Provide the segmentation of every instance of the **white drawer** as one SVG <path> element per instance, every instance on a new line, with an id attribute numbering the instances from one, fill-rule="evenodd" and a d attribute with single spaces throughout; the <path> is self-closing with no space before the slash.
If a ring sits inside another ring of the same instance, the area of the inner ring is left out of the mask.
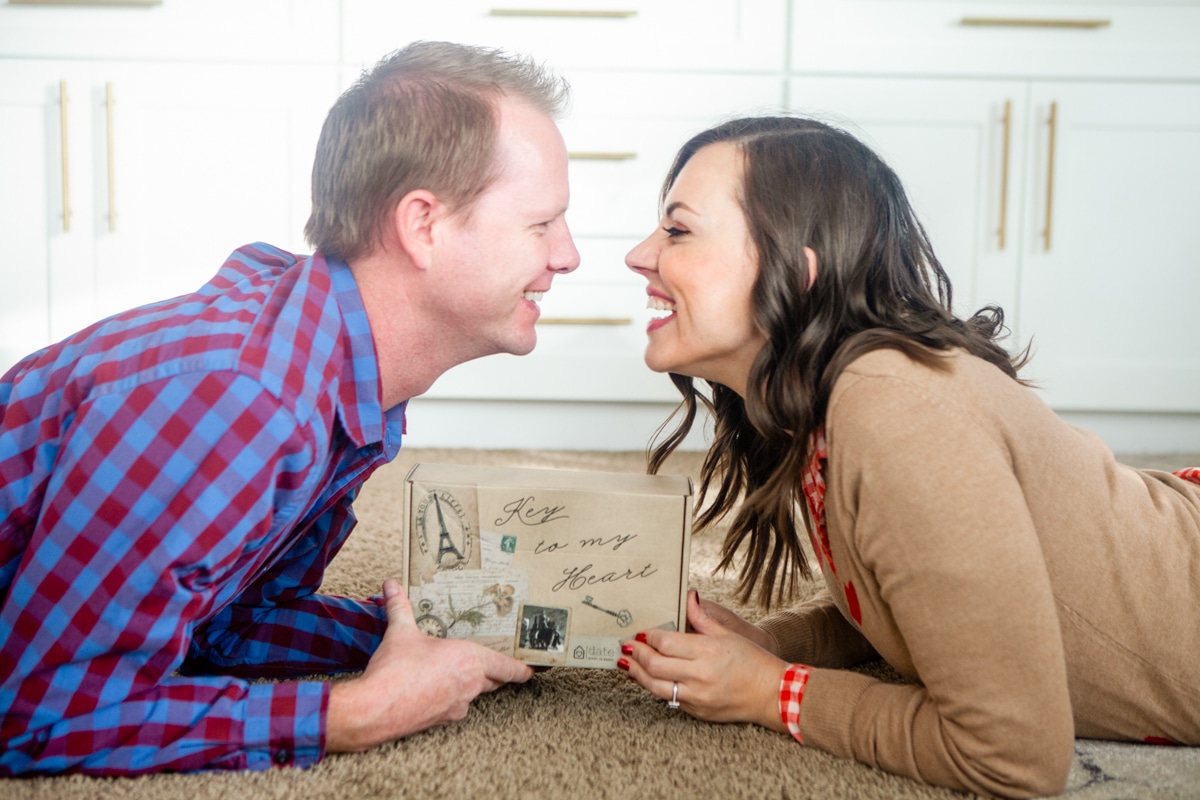
<path id="1" fill-rule="evenodd" d="M 645 279 L 627 268 L 624 262 L 626 254 L 644 238 L 604 238 L 586 237 L 575 234 L 575 241 L 581 257 L 580 268 L 565 278 L 557 278 L 556 286 L 581 284 L 604 286 L 631 287 L 641 290 L 645 285 Z M 630 307 L 624 298 L 619 301 L 618 312 L 627 316 Z M 647 235 L 655 229 L 657 221 L 653 220 L 646 231 Z"/>
<path id="2" fill-rule="evenodd" d="M 595 402 L 677 402 L 680 396 L 667 376 L 652 372 L 642 360 L 646 342 L 645 327 L 652 313 L 645 308 L 645 290 L 633 285 L 590 285 L 577 273 L 556 280 L 551 291 L 543 298 L 541 320 L 538 325 L 538 344 L 532 354 L 521 357 L 506 355 L 491 356 L 458 366 L 441 376 L 425 396 L 443 399 L 539 400 Z"/>
<path id="3" fill-rule="evenodd" d="M 1142 2 L 1036 2 L 1024 0 L 793 0 L 790 71 L 799 72 L 912 75 L 967 75 L 979 77 L 1099 77 L 1180 79 L 1200 77 L 1200 3 L 1196 0 L 1146 0 Z"/>
<path id="4" fill-rule="evenodd" d="M 610 67 L 631 69 L 779 71 L 784 67 L 786 0 L 691 0 L 687 4 L 650 0 L 466 0 L 450 3 L 401 3 L 394 0 L 343 0 L 343 53 L 346 61 L 366 65 L 414 40 L 440 40 L 492 46 L 532 55 L 557 67 Z"/>
<path id="5" fill-rule="evenodd" d="M 662 183 L 678 149 L 694 134 L 734 115 L 777 112 L 782 104 L 784 83 L 781 77 L 620 72 L 574 71 L 567 74 L 573 88 L 573 109 L 561 125 L 570 154 L 571 207 L 567 219 L 577 236 L 617 236 L 641 240 L 658 224 L 658 201 Z"/>
<path id="6" fill-rule="evenodd" d="M 92 7 L 70 6 L 42 6 L 0 3 L 0 55 L 54 58 L 97 58 L 226 61 L 261 63 L 336 63 L 336 42 L 328 33 L 338 27 L 338 4 L 322 0 L 162 0 L 160 4 L 146 7 L 116 6 Z"/>

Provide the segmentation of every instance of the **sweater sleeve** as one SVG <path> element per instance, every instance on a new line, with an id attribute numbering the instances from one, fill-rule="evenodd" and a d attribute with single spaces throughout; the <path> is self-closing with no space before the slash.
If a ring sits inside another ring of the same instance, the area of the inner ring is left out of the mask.
<path id="1" fill-rule="evenodd" d="M 833 399 L 827 419 L 830 448 L 827 505 L 830 529 L 841 580 L 856 574 L 865 630 L 877 632 L 876 646 L 885 658 L 906 661 L 922 685 L 891 685 L 863 675 L 828 669 L 812 670 L 799 717 L 805 743 L 925 782 L 989 795 L 1022 796 L 1053 794 L 1063 790 L 1072 758 L 1074 731 L 1063 644 L 1050 579 L 1023 493 L 1001 436 L 989 430 L 967 403 L 900 376 L 844 377 L 848 386 Z"/>
<path id="2" fill-rule="evenodd" d="M 835 605 L 828 591 L 823 589 L 815 596 L 794 610 L 781 612 L 766 619 L 758 624 L 777 641 L 779 657 L 785 660 L 810 666 L 835 668 L 851 666 L 878 657 L 870 642 L 845 617 Z"/>

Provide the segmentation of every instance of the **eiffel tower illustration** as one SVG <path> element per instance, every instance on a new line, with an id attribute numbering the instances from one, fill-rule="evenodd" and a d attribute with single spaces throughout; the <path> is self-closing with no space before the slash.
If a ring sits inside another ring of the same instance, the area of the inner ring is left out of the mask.
<path id="1" fill-rule="evenodd" d="M 443 559 L 446 554 L 452 554 L 454 558 L 453 564 L 457 564 L 465 559 L 454 543 L 447 529 L 438 496 L 434 493 L 434 500 L 440 529 L 439 544 L 437 562 L 440 566 L 444 563 Z"/>

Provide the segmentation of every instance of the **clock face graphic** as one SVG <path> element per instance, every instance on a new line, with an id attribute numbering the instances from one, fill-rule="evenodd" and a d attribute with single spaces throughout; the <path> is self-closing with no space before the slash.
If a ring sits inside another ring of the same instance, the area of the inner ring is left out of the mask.
<path id="1" fill-rule="evenodd" d="M 453 570 L 466 568 L 472 552 L 473 537 L 466 513 L 452 493 L 443 489 L 431 490 L 417 507 L 415 518 L 419 546 L 423 554 L 432 556 L 438 570 Z"/>
<path id="2" fill-rule="evenodd" d="M 424 599 L 418 604 L 418 608 L 421 613 L 415 620 L 418 630 L 427 635 L 438 638 L 446 638 L 447 634 L 447 630 L 445 625 L 440 618 L 430 613 L 432 611 L 433 605 L 431 601 Z"/>

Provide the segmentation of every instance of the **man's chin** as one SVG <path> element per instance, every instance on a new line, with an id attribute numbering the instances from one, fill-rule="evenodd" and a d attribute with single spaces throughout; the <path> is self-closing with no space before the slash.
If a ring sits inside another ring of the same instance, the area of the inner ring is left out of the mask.
<path id="1" fill-rule="evenodd" d="M 524 356 L 530 354 L 534 350 L 537 343 L 537 337 L 536 332 L 532 331 L 528 337 L 518 341 L 511 342 L 504 352 L 517 356 Z"/>

